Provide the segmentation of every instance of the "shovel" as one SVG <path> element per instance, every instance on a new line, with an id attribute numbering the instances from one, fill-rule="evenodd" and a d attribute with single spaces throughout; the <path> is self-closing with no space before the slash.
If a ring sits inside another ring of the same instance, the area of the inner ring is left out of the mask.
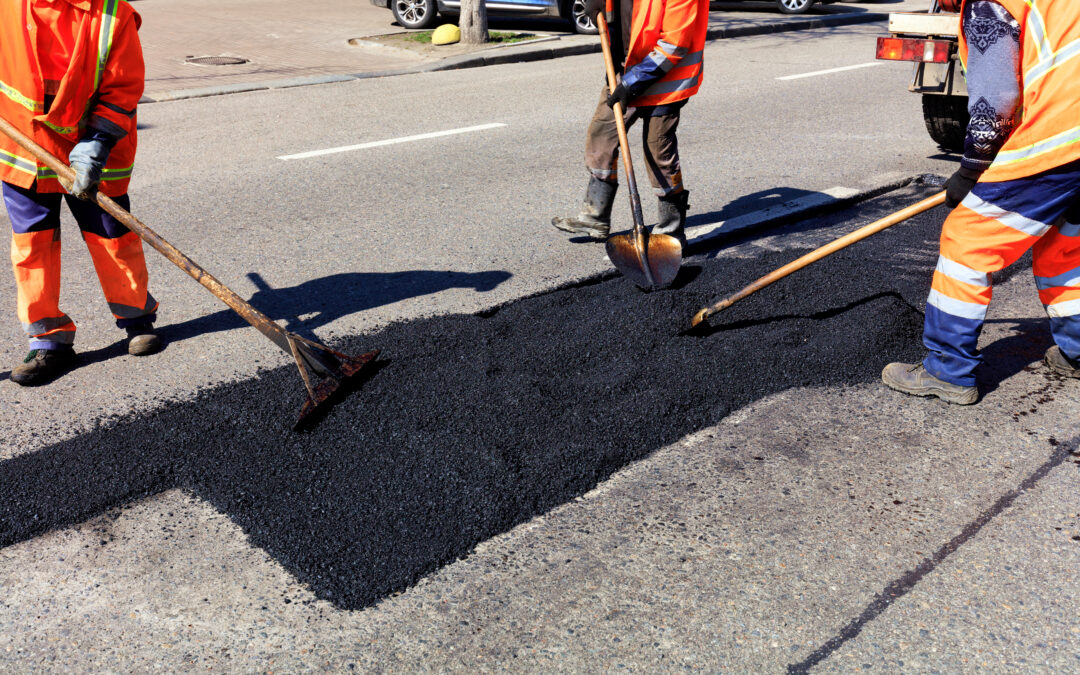
<path id="1" fill-rule="evenodd" d="M 870 236 L 944 203 L 946 196 L 946 192 L 941 192 L 837 239 L 760 278 L 736 293 L 711 306 L 702 309 L 692 318 L 690 331 L 696 329 L 711 316 L 731 306 L 736 302 L 797 271 L 827 256 Z"/>
<path id="2" fill-rule="evenodd" d="M 616 122 L 622 158 L 627 176 L 634 227 L 631 233 L 612 236 L 606 242 L 607 255 L 617 269 L 642 290 L 655 290 L 669 286 L 678 274 L 682 258 L 682 246 L 676 237 L 665 234 L 647 234 L 644 228 L 641 204 L 631 158 L 622 105 L 616 101 L 613 111 Z M 617 85 L 611 50 L 609 32 L 604 13 L 599 13 L 597 20 L 605 62 L 609 91 L 614 91 Z"/>
<path id="3" fill-rule="evenodd" d="M 248 303 L 107 196 L 97 193 L 94 199 L 98 205 L 206 288 L 280 348 L 294 358 L 307 391 L 308 399 L 303 405 L 294 429 L 301 428 L 319 406 L 327 402 L 345 381 L 357 374 L 376 358 L 378 350 L 368 352 L 357 357 L 349 356 L 287 331 Z M 5 120 L 0 117 L 0 130 L 56 173 L 64 187 L 69 189 L 75 178 L 73 170 Z M 312 371 L 323 379 L 313 384 Z"/>

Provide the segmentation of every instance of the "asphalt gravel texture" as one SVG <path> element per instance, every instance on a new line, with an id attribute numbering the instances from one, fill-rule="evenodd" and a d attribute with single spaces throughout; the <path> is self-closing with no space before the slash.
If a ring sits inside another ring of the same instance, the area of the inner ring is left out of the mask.
<path id="1" fill-rule="evenodd" d="M 256 378 L 200 392 L 195 398 L 131 418 L 106 419 L 91 433 L 0 463 L 0 548 L 171 488 L 187 489 L 239 523 L 253 544 L 265 550 L 320 597 L 348 609 L 366 607 L 469 552 L 478 543 L 580 495 L 627 464 L 717 421 L 748 403 L 786 389 L 874 382 L 887 361 L 920 359 L 922 312 L 934 260 L 897 261 L 896 251 L 926 251 L 937 238 L 943 214 L 939 210 L 857 244 L 742 301 L 716 317 L 705 335 L 681 335 L 695 312 L 805 252 L 762 250 L 754 255 L 688 262 L 674 288 L 645 294 L 616 274 L 515 301 L 476 315 L 450 315 L 393 324 L 373 334 L 344 338 L 333 345 L 351 354 L 381 348 L 378 365 L 359 389 L 342 399 L 310 431 L 292 432 L 304 390 L 294 366 L 265 371 Z"/>

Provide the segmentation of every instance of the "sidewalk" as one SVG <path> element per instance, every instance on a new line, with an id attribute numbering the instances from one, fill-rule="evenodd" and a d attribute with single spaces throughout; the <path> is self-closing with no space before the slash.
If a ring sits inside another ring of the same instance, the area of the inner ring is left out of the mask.
<path id="1" fill-rule="evenodd" d="M 546 58 L 599 51 L 597 37 L 571 34 L 569 24 L 554 20 L 492 18 L 493 29 L 525 31 L 556 38 L 537 43 L 485 48 L 444 58 L 367 43 L 361 38 L 401 31 L 389 10 L 372 6 L 368 0 L 320 0 L 318 11 L 299 11 L 292 0 L 141 0 L 135 7 L 143 17 L 141 34 L 147 65 L 146 97 L 158 101 L 257 89 L 353 79 L 357 77 L 458 68 Z M 710 20 L 710 39 L 882 20 L 886 12 L 926 10 L 930 0 L 880 0 L 876 2 L 846 2 L 816 7 L 812 14 L 786 17 L 771 7 L 771 3 L 713 2 Z M 239 65 L 209 66 L 185 63 L 186 57 L 234 56 L 248 61 Z"/>

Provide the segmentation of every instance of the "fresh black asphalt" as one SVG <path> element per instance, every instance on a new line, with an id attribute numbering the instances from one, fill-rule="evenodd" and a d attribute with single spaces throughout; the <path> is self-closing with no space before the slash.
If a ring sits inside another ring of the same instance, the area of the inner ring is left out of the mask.
<path id="1" fill-rule="evenodd" d="M 680 287 L 646 295 L 615 275 L 519 300 L 481 314 L 443 316 L 394 324 L 376 333 L 344 339 L 334 346 L 352 354 L 381 348 L 380 366 L 360 389 L 338 403 L 316 427 L 298 434 L 290 430 L 304 391 L 294 367 L 282 367 L 128 419 L 105 421 L 95 432 L 0 462 L 0 548 L 79 521 L 138 498 L 173 488 L 188 489 L 239 523 L 254 545 L 264 549 L 317 594 L 343 608 L 365 607 L 470 551 L 478 543 L 580 495 L 628 463 L 723 419 L 732 411 L 781 390 L 874 382 L 887 361 L 919 359 L 922 315 L 943 214 L 939 209 L 853 246 L 741 302 L 713 319 L 713 329 L 704 336 L 679 335 L 695 312 L 804 252 L 770 251 L 689 263 Z M 857 208 L 842 218 L 792 226 L 833 228 L 838 235 L 866 222 Z"/>

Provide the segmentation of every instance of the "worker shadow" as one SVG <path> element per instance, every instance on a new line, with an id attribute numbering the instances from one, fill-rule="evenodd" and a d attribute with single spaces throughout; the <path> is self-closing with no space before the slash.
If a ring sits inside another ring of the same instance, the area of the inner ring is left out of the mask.
<path id="1" fill-rule="evenodd" d="M 977 376 L 981 397 L 994 392 L 1004 382 L 1022 371 L 1035 367 L 1042 359 L 1046 351 L 1054 342 L 1049 330 L 1049 322 L 1044 318 L 1024 318 L 1020 319 L 999 319 L 987 321 L 988 324 L 1011 324 L 1012 334 L 985 345 L 980 349 L 985 361 L 978 367 Z"/>
<path id="2" fill-rule="evenodd" d="M 247 277 L 258 289 L 247 301 L 254 307 L 296 334 L 313 339 L 315 331 L 343 317 L 393 303 L 454 288 L 470 288 L 481 293 L 491 291 L 513 276 L 505 271 L 463 272 L 432 270 L 414 270 L 389 273 L 341 273 L 307 281 L 291 287 L 274 288 L 258 273 L 248 273 Z M 211 333 L 246 327 L 248 323 L 231 309 L 223 310 L 178 323 L 160 326 L 160 333 L 166 342 L 176 342 Z"/>

